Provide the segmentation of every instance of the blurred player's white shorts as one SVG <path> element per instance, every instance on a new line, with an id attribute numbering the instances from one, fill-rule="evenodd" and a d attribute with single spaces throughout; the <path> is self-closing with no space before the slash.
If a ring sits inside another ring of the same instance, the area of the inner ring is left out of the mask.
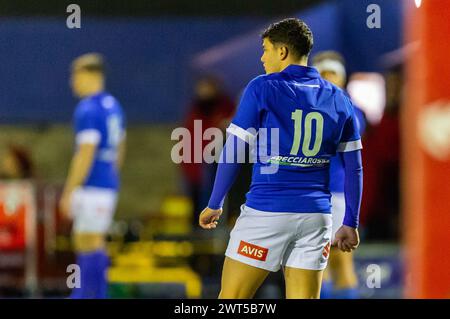
<path id="1" fill-rule="evenodd" d="M 225 255 L 230 258 L 249 265 L 275 272 L 279 270 L 282 265 L 294 268 L 313 270 L 323 270 L 326 266 L 330 250 L 331 232 L 332 223 L 331 214 L 315 213 L 279 213 L 261 211 L 242 205 L 241 212 L 232 231 Z"/>
<path id="2" fill-rule="evenodd" d="M 343 222 L 345 214 L 345 197 L 344 193 L 332 193 L 331 201 L 332 209 L 331 208 L 332 214 L 332 240 L 333 240 L 337 231 L 343 224 Z"/>
<path id="3" fill-rule="evenodd" d="M 117 202 L 117 193 L 116 191 L 103 188 L 89 187 L 81 187 L 76 189 L 73 193 L 71 201 L 71 212 L 73 219 L 73 233 L 96 233 L 103 234 L 107 232 L 112 222 Z"/>

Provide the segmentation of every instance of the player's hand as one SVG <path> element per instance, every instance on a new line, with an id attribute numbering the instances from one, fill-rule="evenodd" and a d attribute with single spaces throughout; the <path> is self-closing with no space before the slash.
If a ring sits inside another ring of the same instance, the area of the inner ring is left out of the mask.
<path id="1" fill-rule="evenodd" d="M 63 193 L 63 195 L 61 197 L 59 204 L 59 209 L 64 219 L 71 219 L 70 210 L 71 198 L 71 194 L 69 193 Z"/>
<path id="2" fill-rule="evenodd" d="M 357 228 L 354 228 L 344 225 L 340 227 L 336 233 L 335 238 L 333 241 L 332 246 L 337 246 L 341 251 L 346 252 L 350 252 L 358 247 L 360 241 L 359 236 L 359 234 Z"/>
<path id="3" fill-rule="evenodd" d="M 199 217 L 199 225 L 204 229 L 215 229 L 217 226 L 218 221 L 223 210 L 222 209 L 214 210 L 207 207 L 202 212 Z"/>

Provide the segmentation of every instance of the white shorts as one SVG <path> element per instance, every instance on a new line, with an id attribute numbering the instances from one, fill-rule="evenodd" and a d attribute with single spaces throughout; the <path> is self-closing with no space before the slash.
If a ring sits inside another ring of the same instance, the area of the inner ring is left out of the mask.
<path id="1" fill-rule="evenodd" d="M 321 270 L 326 267 L 330 249 L 332 215 L 320 213 L 285 213 L 258 211 L 242 204 L 241 213 L 232 231 L 225 255 L 230 258 L 249 265 L 275 272 L 279 270 L 282 265 L 294 268 L 313 270 Z"/>
<path id="2" fill-rule="evenodd" d="M 73 233 L 92 233 L 105 234 L 108 230 L 112 222 L 117 202 L 117 191 L 102 188 L 90 187 L 80 187 L 73 192 L 71 200 L 71 214 L 73 218 Z"/>
<path id="3" fill-rule="evenodd" d="M 345 209 L 346 207 L 345 202 L 345 198 L 344 193 L 332 193 L 331 201 L 332 209 L 331 208 L 332 214 L 332 240 L 333 240 L 337 231 L 343 224 L 343 222 L 345 214 Z"/>

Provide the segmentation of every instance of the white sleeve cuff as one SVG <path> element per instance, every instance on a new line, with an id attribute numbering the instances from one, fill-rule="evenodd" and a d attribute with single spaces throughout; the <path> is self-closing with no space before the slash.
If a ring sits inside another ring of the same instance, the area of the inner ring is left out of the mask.
<path id="1" fill-rule="evenodd" d="M 257 135 L 255 130 L 254 134 L 251 131 L 250 133 L 250 129 L 246 130 L 232 123 L 231 123 L 227 129 L 226 130 L 227 132 L 236 136 L 245 142 L 249 143 L 250 144 L 254 142 Z"/>
<path id="2" fill-rule="evenodd" d="M 92 129 L 87 129 L 77 133 L 76 137 L 76 141 L 77 145 L 84 144 L 97 144 L 100 142 L 101 136 L 100 132 L 98 130 Z"/>
<path id="3" fill-rule="evenodd" d="M 363 148 L 361 140 L 359 139 L 360 140 L 345 142 L 343 142 L 338 145 L 338 147 L 337 151 L 340 152 L 347 152 L 359 150 Z"/>

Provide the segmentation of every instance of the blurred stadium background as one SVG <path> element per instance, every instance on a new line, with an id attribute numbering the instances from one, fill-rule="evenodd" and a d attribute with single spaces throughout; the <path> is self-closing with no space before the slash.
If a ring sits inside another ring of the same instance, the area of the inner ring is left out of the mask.
<path id="1" fill-rule="evenodd" d="M 198 175 L 213 176 L 214 165 L 196 167 L 175 165 L 171 160 L 172 130 L 189 122 L 202 103 L 202 92 L 212 90 L 218 99 L 207 107 L 228 109 L 211 111 L 223 116 L 210 125 L 220 125 L 229 118 L 243 88 L 250 79 L 263 72 L 259 59 L 261 54 L 259 32 L 269 23 L 283 17 L 294 16 L 302 18 L 310 25 L 315 37 L 314 53 L 323 50 L 338 50 L 346 59 L 349 78 L 348 91 L 366 113 L 369 125 L 364 140 L 365 185 L 361 218 L 362 243 L 355 256 L 361 296 L 365 298 L 450 298 L 450 254 L 447 242 L 450 238 L 450 181 L 449 45 L 444 39 L 450 32 L 450 1 L 428 0 L 250 1 L 132 1 L 75 1 L 81 7 L 81 29 L 66 28 L 67 7 L 72 1 L 43 0 L 35 3 L 24 1 L 0 1 L 0 61 L 0 126 L 1 179 L 0 186 L 0 292 L 3 297 L 65 297 L 69 292 L 66 283 L 68 265 L 74 262 L 69 236 L 71 227 L 58 216 L 57 203 L 73 151 L 73 135 L 70 121 L 76 102 L 69 88 L 69 65 L 74 58 L 86 52 L 101 52 L 108 61 L 108 90 L 120 100 L 126 112 L 129 125 L 127 155 L 122 176 L 122 190 L 114 224 L 109 235 L 108 250 L 113 260 L 108 274 L 110 296 L 117 298 L 214 298 L 218 295 L 222 262 L 228 236 L 249 183 L 249 169 L 245 168 L 227 200 L 224 220 L 216 232 L 206 232 L 195 226 L 198 212 L 193 210 L 209 196 L 208 181 Z M 283 296 L 282 274 L 272 274 L 258 293 L 258 298 L 279 298 Z M 369 29 L 366 23 L 369 4 L 378 4 L 381 10 L 381 29 Z M 381 272 L 381 288 L 369 288 L 367 284 L 371 264 L 379 265 Z M 17 166 L 26 174 L 17 174 Z"/>

